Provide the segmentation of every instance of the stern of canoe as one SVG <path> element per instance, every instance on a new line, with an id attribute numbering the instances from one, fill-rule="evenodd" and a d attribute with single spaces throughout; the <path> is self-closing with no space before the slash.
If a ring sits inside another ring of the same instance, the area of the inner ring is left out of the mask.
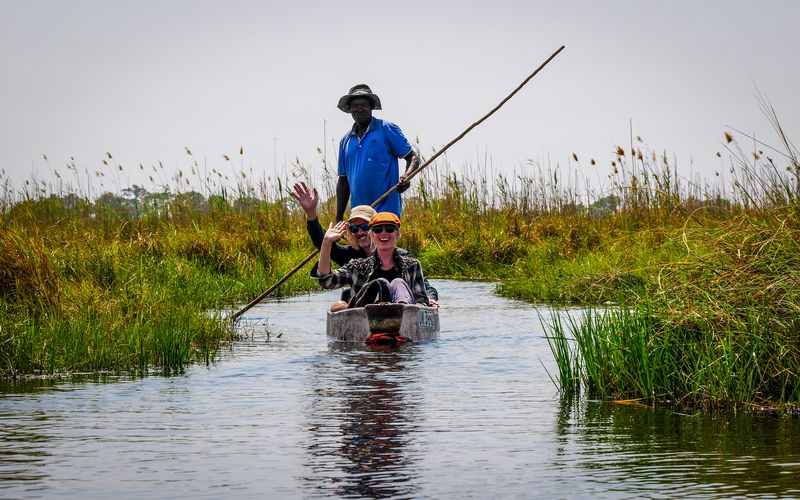
<path id="1" fill-rule="evenodd" d="M 393 335 L 400 335 L 409 341 L 417 342 L 432 339 L 438 337 L 440 327 L 439 322 L 438 309 L 424 306 L 392 303 L 390 304 L 372 304 L 365 307 L 348 309 L 334 313 L 328 313 L 326 331 L 328 337 L 335 340 L 347 342 L 367 342 L 371 334 L 377 333 Z"/>

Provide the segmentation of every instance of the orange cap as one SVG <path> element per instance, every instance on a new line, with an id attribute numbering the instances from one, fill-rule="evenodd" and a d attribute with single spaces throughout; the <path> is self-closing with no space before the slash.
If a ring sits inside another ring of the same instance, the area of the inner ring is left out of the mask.
<path id="1" fill-rule="evenodd" d="M 400 226 L 400 221 L 399 217 L 395 214 L 391 212 L 379 212 L 370 219 L 369 223 L 370 227 L 377 225 L 384 224 L 389 224 L 394 225 L 398 227 Z"/>

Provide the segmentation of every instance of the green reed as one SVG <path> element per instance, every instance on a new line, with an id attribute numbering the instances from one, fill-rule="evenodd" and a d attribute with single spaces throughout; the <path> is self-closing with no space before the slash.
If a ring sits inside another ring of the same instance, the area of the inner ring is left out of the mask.
<path id="1" fill-rule="evenodd" d="M 457 172 L 443 159 L 421 173 L 405 196 L 401 245 L 420 258 L 428 277 L 499 279 L 498 293 L 536 303 L 596 305 L 579 320 L 554 320 L 547 335 L 559 370 L 554 379 L 566 393 L 584 392 L 603 398 L 628 398 L 733 407 L 755 402 L 799 403 L 800 332 L 800 225 L 797 195 L 800 191 L 798 156 L 777 127 L 786 151 L 780 154 L 744 149 L 731 135 L 713 183 L 681 178 L 675 159 L 649 151 L 642 140 L 616 149 L 602 177 L 596 160 L 571 156 L 568 175 L 556 164 L 530 162 L 507 174 L 492 174 L 488 163 L 469 165 Z M 190 151 L 191 165 L 172 176 L 173 190 L 152 192 L 138 186 L 124 190 L 126 196 L 100 195 L 35 182 L 14 193 L 0 177 L 0 323 L 0 371 L 5 375 L 115 369 L 179 368 L 189 361 L 212 361 L 214 352 L 235 333 L 219 316 L 208 314 L 252 299 L 294 266 L 310 249 L 302 213 L 286 194 L 289 176 L 258 179 L 243 167 L 242 154 L 202 179 Z M 280 293 L 296 293 L 317 287 L 303 269 L 281 288 Z M 322 193 L 333 193 L 333 180 L 324 164 Z M 334 202 L 329 195 L 319 213 L 331 214 Z M 187 190 L 188 179 L 196 179 L 203 189 Z M 121 170 L 109 153 L 106 168 Z M 309 171 L 298 161 L 295 165 L 304 179 Z M 223 185 L 224 171 L 239 171 Z"/>
<path id="2" fill-rule="evenodd" d="M 585 392 L 594 397 L 640 399 L 652 402 L 668 401 L 700 406 L 736 408 L 758 403 L 800 405 L 800 270 L 800 186 L 797 153 L 788 146 L 783 156 L 786 167 L 778 170 L 775 160 L 758 150 L 746 156 L 731 135 L 726 136 L 733 159 L 732 186 L 724 203 L 703 204 L 681 192 L 666 199 L 684 221 L 668 222 L 661 204 L 627 215 L 626 227 L 656 215 L 663 220 L 657 230 L 633 230 L 631 243 L 620 245 L 625 255 L 602 251 L 600 255 L 614 266 L 586 266 L 586 272 L 560 274 L 567 292 L 577 281 L 598 295 L 622 305 L 609 310 L 588 310 L 580 320 L 554 320 L 548 327 L 548 340 L 558 367 L 557 383 L 567 393 Z M 500 290 L 511 295 L 537 298 L 538 288 L 507 280 Z M 596 258 L 592 251 L 570 259 L 550 261 L 561 271 Z M 639 278 L 620 287 L 616 300 L 605 276 L 609 272 L 617 277 L 633 274 Z M 620 244 L 609 232 L 602 236 L 604 247 Z"/>
<path id="3" fill-rule="evenodd" d="M 600 311 L 588 310 L 579 319 L 569 318 L 566 325 L 558 318 L 548 325 L 548 339 L 559 371 L 557 383 L 565 393 L 579 393 L 585 391 L 593 397 L 616 399 L 635 399 L 656 403 L 677 403 L 694 406 L 738 408 L 755 403 L 779 404 L 800 402 L 800 385 L 794 375 L 800 368 L 795 352 L 794 359 L 787 355 L 796 348 L 787 343 L 788 337 L 776 338 L 758 322 L 762 311 L 752 311 L 745 329 L 739 324 L 712 334 L 665 322 L 643 306 Z"/>
<path id="4" fill-rule="evenodd" d="M 209 199 L 189 193 L 143 199 L 134 205 L 108 195 L 95 201 L 56 198 L 23 199 L 0 214 L 0 373 L 8 376 L 83 371 L 145 369 L 151 366 L 173 369 L 198 359 L 209 362 L 222 343 L 234 338 L 234 331 L 220 315 L 210 315 L 207 311 L 229 309 L 261 292 L 284 274 L 309 250 L 304 225 L 299 225 L 285 202 L 253 198 Z M 282 293 L 293 293 L 314 287 L 306 275 L 299 275 L 283 286 Z"/>

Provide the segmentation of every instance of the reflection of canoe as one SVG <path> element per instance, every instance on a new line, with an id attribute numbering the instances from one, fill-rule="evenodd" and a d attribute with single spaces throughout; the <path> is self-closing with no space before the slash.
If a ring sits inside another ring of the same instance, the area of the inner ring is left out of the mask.
<path id="1" fill-rule="evenodd" d="M 406 340 L 414 342 L 429 340 L 438 337 L 440 327 L 438 309 L 425 306 L 394 303 L 368 305 L 362 308 L 352 308 L 333 313 L 329 312 L 327 318 L 327 336 L 332 339 L 347 342 L 367 342 L 371 334 L 386 334 L 390 337 L 400 336 Z"/>

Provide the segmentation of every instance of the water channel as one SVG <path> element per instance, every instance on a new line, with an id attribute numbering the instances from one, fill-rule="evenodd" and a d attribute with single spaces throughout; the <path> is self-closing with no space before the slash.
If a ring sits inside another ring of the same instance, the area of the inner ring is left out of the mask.
<path id="1" fill-rule="evenodd" d="M 181 374 L 138 377 L 101 376 L 0 385 L 0 498 L 254 498 L 376 497 L 415 498 L 554 498 L 800 497 L 800 421 L 768 414 L 713 415 L 561 398 L 549 375 L 554 367 L 541 324 L 552 312 L 495 296 L 492 283 L 434 281 L 442 296 L 440 340 L 386 350 L 327 343 L 324 312 L 338 294 L 329 292 L 265 302 L 247 312 L 242 323 L 247 338 L 223 352 L 214 364 L 190 366 Z"/>

